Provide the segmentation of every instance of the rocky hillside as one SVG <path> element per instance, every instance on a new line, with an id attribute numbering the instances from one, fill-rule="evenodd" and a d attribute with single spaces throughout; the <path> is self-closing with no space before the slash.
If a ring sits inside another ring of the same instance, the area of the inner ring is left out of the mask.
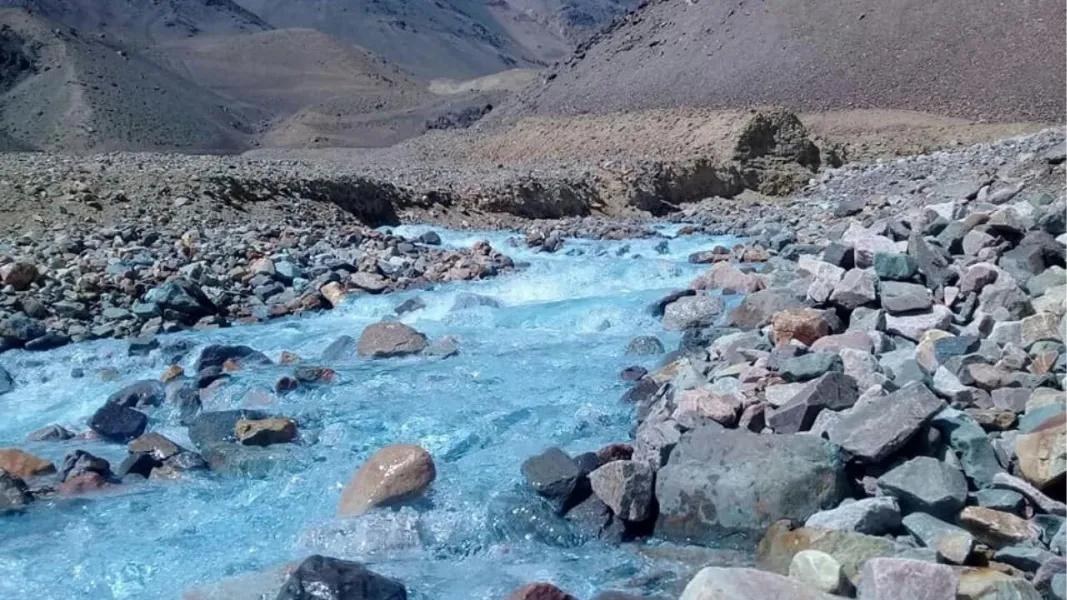
<path id="1" fill-rule="evenodd" d="M 0 126 L 12 146 L 45 150 L 82 151 L 124 148 L 151 149 L 181 148 L 199 152 L 231 152 L 245 147 L 252 132 L 250 124 L 262 117 L 257 111 L 235 107 L 217 95 L 133 53 L 124 52 L 92 37 L 56 27 L 54 23 L 18 10 L 0 10 L 0 39 L 6 59 L 0 79 Z"/>
<path id="2" fill-rule="evenodd" d="M 992 0 L 947 0 L 931 3 L 915 3 L 898 0 L 721 2 L 686 0 L 656 0 L 595 37 L 569 61 L 544 78 L 544 84 L 527 95 L 515 112 L 523 114 L 570 114 L 684 106 L 732 108 L 771 103 L 806 111 L 863 108 L 903 109 L 976 119 L 1062 121 L 1064 113 L 1064 5 L 1053 2 L 1004 3 Z"/>

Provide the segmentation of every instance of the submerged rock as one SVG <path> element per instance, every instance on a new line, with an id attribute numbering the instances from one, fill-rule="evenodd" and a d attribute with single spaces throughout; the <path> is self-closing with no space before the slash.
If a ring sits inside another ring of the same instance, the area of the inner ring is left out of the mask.
<path id="1" fill-rule="evenodd" d="M 362 514 L 374 507 L 393 504 L 413 499 L 423 494 L 436 477 L 436 469 L 432 458 L 428 452 L 416 445 L 400 444 L 383 448 L 370 457 L 366 463 L 357 471 L 342 492 L 338 510 L 338 516 L 354 516 Z"/>
<path id="2" fill-rule="evenodd" d="M 526 459 L 519 468 L 528 486 L 553 504 L 560 513 L 564 512 L 571 506 L 581 501 L 588 492 L 588 483 L 585 473 L 577 462 L 560 449 L 553 446 L 538 455 Z"/>
<path id="3" fill-rule="evenodd" d="M 18 512 L 22 510 L 33 501 L 33 497 L 24 481 L 20 478 L 0 468 L 0 517 L 6 513 Z"/>
<path id="4" fill-rule="evenodd" d="M 148 417 L 142 412 L 111 402 L 106 402 L 101 408 L 96 411 L 90 419 L 88 424 L 91 429 L 102 437 L 110 441 L 126 443 L 141 435 L 146 430 L 148 423 Z"/>

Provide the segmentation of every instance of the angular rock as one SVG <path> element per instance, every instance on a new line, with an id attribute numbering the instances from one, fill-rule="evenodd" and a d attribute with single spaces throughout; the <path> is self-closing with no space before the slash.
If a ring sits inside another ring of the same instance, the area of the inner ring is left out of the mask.
<path id="1" fill-rule="evenodd" d="M 925 331 L 936 329 L 947 329 L 952 323 L 952 311 L 941 305 L 935 305 L 929 310 L 924 312 L 894 315 L 890 314 L 885 316 L 885 332 L 898 335 L 914 341 L 919 341 Z"/>
<path id="2" fill-rule="evenodd" d="M 767 417 L 767 425 L 780 434 L 796 433 L 809 430 L 820 412 L 825 409 L 839 411 L 855 405 L 859 393 L 854 379 L 842 373 L 830 372 L 809 383 L 797 394 Z"/>
<path id="3" fill-rule="evenodd" d="M 808 308 L 800 308 L 782 311 L 773 316 L 771 325 L 774 332 L 775 343 L 780 346 L 785 345 L 792 340 L 796 340 L 810 347 L 816 341 L 832 332 L 831 325 L 824 311 Z"/>
<path id="4" fill-rule="evenodd" d="M 878 479 L 878 488 L 883 494 L 896 497 L 905 513 L 922 512 L 946 519 L 952 519 L 967 501 L 967 482 L 962 472 L 934 458 L 921 456 L 912 459 L 894 468 Z"/>
<path id="5" fill-rule="evenodd" d="M 652 515 L 652 509 L 654 472 L 647 465 L 630 460 L 616 460 L 603 465 L 589 474 L 589 480 L 593 493 L 611 509 L 615 515 L 625 520 L 636 522 L 644 521 Z"/>
<path id="6" fill-rule="evenodd" d="M 876 536 L 885 535 L 899 530 L 901 526 L 901 510 L 896 498 L 887 496 L 868 498 L 843 504 L 836 508 L 815 513 L 805 521 L 805 527 L 833 530 L 851 531 Z"/>
<path id="7" fill-rule="evenodd" d="M 938 430 L 958 457 L 964 473 L 978 489 L 993 486 L 995 475 L 1003 471 L 991 442 L 977 422 L 967 414 L 947 407 L 931 420 L 931 426 Z"/>
<path id="8" fill-rule="evenodd" d="M 239 442 L 246 445 L 263 446 L 291 442 L 296 438 L 297 432 L 296 422 L 287 418 L 271 418 L 267 419 L 250 420 L 244 419 L 238 421 L 235 425 L 234 435 Z"/>
<path id="9" fill-rule="evenodd" d="M 193 444 L 201 450 L 214 445 L 236 442 L 235 429 L 238 422 L 242 420 L 256 420 L 269 418 L 270 416 L 260 411 L 248 410 L 214 411 L 201 413 L 193 418 L 188 428 L 188 435 Z"/>
<path id="10" fill-rule="evenodd" d="M 169 309 L 188 316 L 194 320 L 204 316 L 215 314 L 218 310 L 214 304 L 195 283 L 187 280 L 181 279 L 167 282 L 149 291 L 142 300 L 147 303 L 152 303 L 164 309 Z"/>
<path id="11" fill-rule="evenodd" d="M 895 281 L 882 282 L 880 290 L 881 305 L 892 315 L 926 310 L 932 306 L 932 295 L 928 289 L 921 285 Z"/>
<path id="12" fill-rule="evenodd" d="M 976 506 L 970 506 L 963 509 L 959 516 L 959 525 L 974 534 L 981 542 L 995 549 L 1007 546 L 1031 541 L 1038 538 L 1038 533 L 1033 526 L 1024 519 L 1009 513 Z"/>
<path id="13" fill-rule="evenodd" d="M 108 397 L 107 402 L 130 408 L 140 408 L 158 406 L 165 400 L 166 394 L 162 383 L 156 380 L 141 380 L 122 388 Z"/>
<path id="14" fill-rule="evenodd" d="M 277 595 L 276 600 L 407 600 L 407 591 L 402 583 L 370 571 L 361 563 L 316 555 L 312 555 L 303 561 L 290 575 Z"/>
<path id="15" fill-rule="evenodd" d="M 227 363 L 241 367 L 257 365 L 268 365 L 272 363 L 266 355 L 250 347 L 242 345 L 209 345 L 204 348 L 195 364 L 194 368 L 197 373 L 210 368 L 217 368 L 222 369 Z"/>
<path id="16" fill-rule="evenodd" d="M 76 435 L 60 425 L 53 424 L 45 427 L 28 434 L 26 441 L 30 442 L 43 441 L 64 441 L 74 438 Z"/>
<path id="17" fill-rule="evenodd" d="M 33 501 L 33 497 L 24 481 L 20 478 L 10 473 L 0 469 L 0 516 L 21 511 Z"/>
<path id="18" fill-rule="evenodd" d="M 898 600 L 904 598 L 911 600 L 955 600 L 959 579 L 951 567 L 923 561 L 894 558 L 873 558 L 864 564 L 858 589 L 858 597 L 864 600 Z"/>
<path id="19" fill-rule="evenodd" d="M 719 296 L 697 295 L 683 297 L 665 306 L 662 324 L 665 329 L 679 331 L 691 328 L 712 326 L 725 309 L 725 305 Z"/>
<path id="20" fill-rule="evenodd" d="M 918 267 L 914 260 L 906 254 L 883 252 L 877 252 L 874 256 L 873 266 L 875 272 L 879 279 L 894 281 L 907 281 L 913 278 L 917 272 Z"/>
<path id="21" fill-rule="evenodd" d="M 949 263 L 942 250 L 929 243 L 920 235 L 914 233 L 908 240 L 907 254 L 916 262 L 918 270 L 925 278 L 928 287 L 933 288 L 951 284 L 954 278 L 954 274 L 949 267 Z"/>
<path id="22" fill-rule="evenodd" d="M 1041 489 L 1062 488 L 1067 467 L 1067 413 L 1061 411 L 1046 419 L 1031 431 L 1018 436 L 1015 448 L 1020 472 L 1026 480 Z"/>
<path id="23" fill-rule="evenodd" d="M 767 289 L 746 296 L 739 306 L 728 313 L 724 325 L 731 327 L 737 327 L 743 329 L 752 329 L 762 327 L 769 324 L 774 315 L 782 311 L 794 308 L 802 308 L 807 305 L 787 290 L 779 289 Z"/>
<path id="24" fill-rule="evenodd" d="M 679 392 L 676 399 L 677 407 L 672 416 L 676 421 L 684 427 L 691 428 L 710 420 L 725 426 L 733 426 L 736 422 L 742 407 L 743 397 L 739 394 L 729 394 L 719 393 L 702 387 Z"/>
<path id="25" fill-rule="evenodd" d="M 1021 328 L 1021 341 L 1023 349 L 1029 349 L 1039 341 L 1047 341 L 1064 342 L 1060 317 L 1052 313 L 1042 312 L 1022 319 Z"/>
<path id="26" fill-rule="evenodd" d="M 894 393 L 853 407 L 829 431 L 830 441 L 840 446 L 843 451 L 861 461 L 872 463 L 880 462 L 904 446 L 913 435 L 944 407 L 944 403 L 920 383 L 910 383 Z"/>
<path id="27" fill-rule="evenodd" d="M 359 356 L 373 358 L 388 358 L 416 354 L 426 349 L 429 345 L 426 336 L 405 324 L 397 322 L 380 322 L 367 326 L 362 333 L 357 343 L 357 352 Z"/>
<path id="28" fill-rule="evenodd" d="M 805 584 L 814 589 L 831 594 L 837 594 L 847 589 L 849 585 L 842 572 L 841 564 L 830 555 L 816 550 L 804 550 L 794 555 L 789 568 L 789 577 Z"/>
<path id="29" fill-rule="evenodd" d="M 795 554 L 804 550 L 817 550 L 830 555 L 841 564 L 844 575 L 855 584 L 862 566 L 868 560 L 875 557 L 897 556 L 909 548 L 886 537 L 876 537 L 849 531 L 801 527 L 791 531 L 788 521 L 780 521 L 771 525 L 757 547 L 756 566 L 772 572 L 786 574 Z"/>
<path id="30" fill-rule="evenodd" d="M 945 556 L 957 564 L 961 564 L 966 561 L 974 546 L 973 536 L 965 530 L 928 514 L 921 512 L 913 512 L 902 519 L 902 526 L 923 546 L 935 549 L 952 548 L 953 552 Z"/>
<path id="31" fill-rule="evenodd" d="M 798 261 L 797 270 L 808 273 L 812 276 L 812 281 L 807 290 L 807 297 L 815 303 L 824 303 L 829 299 L 835 287 L 845 274 L 845 270 L 835 265 L 808 257 L 803 257 Z"/>
<path id="32" fill-rule="evenodd" d="M 724 293 L 733 294 L 749 294 L 765 288 L 764 279 L 758 275 L 744 272 L 725 262 L 719 262 L 706 272 L 695 279 L 689 286 L 695 290 L 720 290 Z"/>
<path id="33" fill-rule="evenodd" d="M 649 356 L 662 354 L 666 351 L 661 341 L 654 336 L 640 336 L 631 340 L 628 344 L 625 350 L 625 354 L 631 356 Z"/>
<path id="34" fill-rule="evenodd" d="M 1008 546 L 997 550 L 993 558 L 998 562 L 1004 563 L 1024 571 L 1033 572 L 1037 571 L 1047 560 L 1056 560 L 1056 555 L 1038 547 L 1022 545 L 1017 545 L 1013 546 Z"/>
<path id="35" fill-rule="evenodd" d="M 843 362 L 840 356 L 829 352 L 812 352 L 783 360 L 778 369 L 779 375 L 787 382 L 809 381 L 830 372 L 843 372 L 844 368 Z"/>
<path id="36" fill-rule="evenodd" d="M 725 535 L 756 539 L 771 522 L 784 518 L 802 520 L 819 511 L 836 505 L 846 494 L 842 464 L 834 447 L 820 439 L 809 436 L 764 436 L 704 426 L 683 435 L 668 462 L 656 475 L 656 496 L 660 509 L 657 531 L 667 539 L 709 544 Z"/>

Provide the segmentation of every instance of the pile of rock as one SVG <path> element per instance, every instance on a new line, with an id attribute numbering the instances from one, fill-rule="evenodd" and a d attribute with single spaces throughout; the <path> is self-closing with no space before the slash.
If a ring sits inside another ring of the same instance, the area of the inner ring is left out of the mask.
<path id="1" fill-rule="evenodd" d="M 1067 525 L 1064 488 L 1067 471 L 1067 407 L 1064 403 L 1067 279 L 1062 137 L 1044 136 L 1021 142 L 1039 151 L 1012 155 L 1009 166 L 1031 169 L 1023 183 L 1006 186 L 1009 167 L 977 186 L 954 186 L 938 192 L 950 200 L 929 204 L 930 194 L 889 203 L 842 200 L 830 214 L 817 207 L 767 209 L 760 214 L 759 252 L 714 250 L 694 256 L 693 262 L 714 264 L 690 286 L 651 307 L 666 329 L 684 331 L 682 344 L 658 369 L 638 377 L 624 399 L 635 404 L 637 420 L 632 457 L 611 469 L 612 515 L 654 519 L 654 534 L 675 542 L 750 547 L 759 541 L 758 570 L 706 569 L 689 584 L 683 599 L 829 598 L 843 595 L 882 599 L 1064 598 Z M 721 294 L 747 294 L 737 307 L 727 312 Z M 557 473 L 593 481 L 590 470 L 558 468 Z M 801 237 L 782 226 L 806 218 Z M 639 498 L 647 513 L 632 506 Z"/>
<path id="2" fill-rule="evenodd" d="M 378 294 L 450 281 L 481 279 L 512 270 L 513 262 L 483 242 L 462 250 L 443 250 L 435 233 L 412 240 L 363 228 L 285 227 L 263 225 L 213 230 L 129 227 L 97 230 L 86 234 L 66 233 L 48 240 L 26 237 L 16 240 L 11 253 L 0 253 L 0 352 L 12 348 L 44 350 L 72 341 L 111 337 L 147 336 L 191 327 L 210 328 L 257 321 L 335 307 L 352 295 Z"/>

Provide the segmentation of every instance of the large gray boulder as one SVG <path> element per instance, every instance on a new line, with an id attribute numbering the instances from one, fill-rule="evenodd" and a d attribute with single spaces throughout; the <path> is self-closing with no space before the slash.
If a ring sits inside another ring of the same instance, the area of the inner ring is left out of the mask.
<path id="1" fill-rule="evenodd" d="M 922 383 L 911 382 L 892 394 L 860 403 L 845 413 L 841 419 L 829 429 L 829 439 L 848 454 L 863 462 L 876 463 L 885 459 L 905 445 L 920 428 L 928 423 L 945 405 L 944 401 L 938 398 Z"/>
<path id="2" fill-rule="evenodd" d="M 881 283 L 881 305 L 892 314 L 904 313 L 929 309 L 932 305 L 932 294 L 927 288 L 921 285 L 903 282 L 889 281 Z"/>
<path id="3" fill-rule="evenodd" d="M 799 435 L 760 435 L 708 426 L 702 426 L 683 435 L 668 462 L 657 474 L 656 495 L 660 510 L 657 531 L 669 540 L 702 544 L 722 543 L 725 539 L 746 544 L 756 541 L 770 524 L 781 519 L 804 520 L 816 512 L 835 506 L 848 494 L 843 465 L 836 448 L 818 437 Z"/>
<path id="4" fill-rule="evenodd" d="M 416 354 L 426 349 L 429 344 L 425 335 L 402 323 L 396 322 L 378 322 L 370 325 L 364 329 L 357 343 L 357 352 L 359 356 L 373 358 L 385 358 Z"/>
<path id="5" fill-rule="evenodd" d="M 807 303 L 801 300 L 788 290 L 777 288 L 772 288 L 748 295 L 741 303 L 727 315 L 725 325 L 745 329 L 750 329 L 762 327 L 770 323 L 772 318 L 776 313 L 790 309 L 807 307 Z"/>
<path id="6" fill-rule="evenodd" d="M 897 531 L 901 525 L 901 511 L 896 498 L 888 497 L 874 497 L 846 503 L 836 508 L 816 513 L 807 519 L 805 526 L 833 530 L 853 531 L 869 535 L 884 535 Z"/>
<path id="7" fill-rule="evenodd" d="M 665 329 L 678 331 L 698 327 L 711 326 L 726 308 L 720 296 L 696 295 L 679 298 L 665 307 L 662 323 Z"/>

